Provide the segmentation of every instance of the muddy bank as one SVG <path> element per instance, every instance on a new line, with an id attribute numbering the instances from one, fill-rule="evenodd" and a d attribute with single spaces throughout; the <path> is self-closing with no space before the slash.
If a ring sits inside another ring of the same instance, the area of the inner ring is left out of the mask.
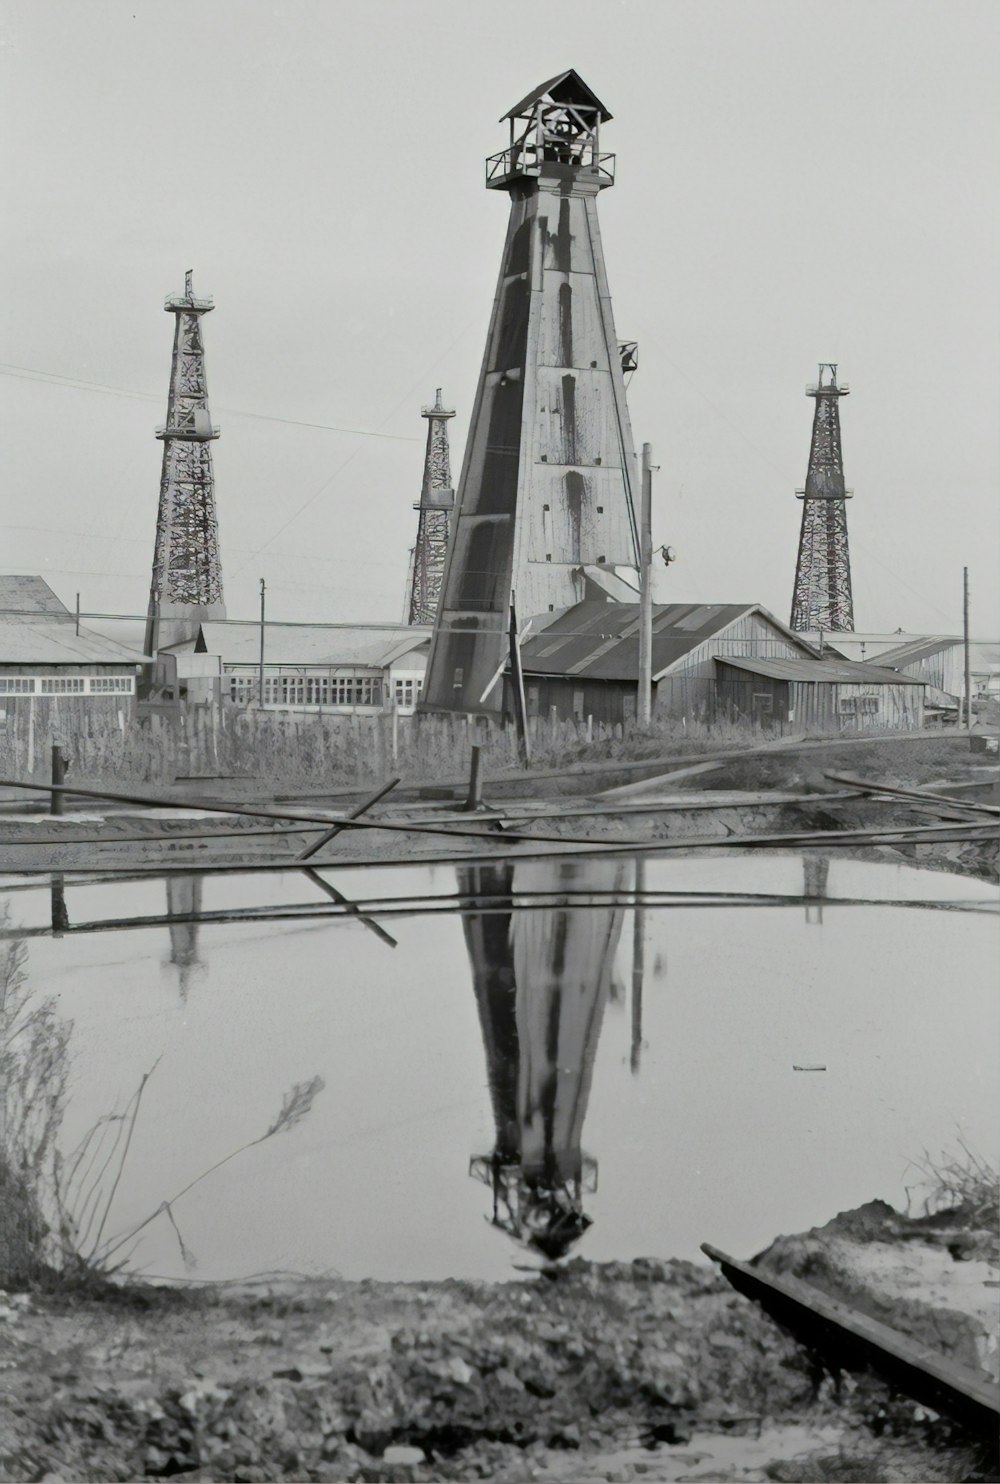
<path id="1" fill-rule="evenodd" d="M 510 1283 L 403 1284 L 281 1279 L 215 1291 L 39 1288 L 5 1295 L 0 1306 L 0 1385 L 5 1416 L 0 1477 L 9 1480 L 105 1480 L 185 1478 L 219 1481 L 529 1479 L 682 1480 L 952 1480 L 996 1477 L 967 1438 L 873 1379 L 848 1379 L 834 1388 L 820 1362 L 707 1266 L 650 1259 L 602 1266 L 574 1260 L 554 1278 L 536 1275 Z M 915 1249 L 909 1222 L 876 1206 L 878 1221 L 832 1223 L 829 1229 L 776 1243 L 761 1260 L 842 1285 L 873 1230 L 910 1260 Z M 911 1292 L 904 1306 L 889 1296 L 889 1313 L 917 1315 L 924 1300 Z M 975 1346 L 972 1329 L 958 1317 L 946 1331 Z M 955 1295 L 935 1291 L 929 1307 L 943 1313 Z M 885 1271 L 874 1286 L 889 1295 Z"/>

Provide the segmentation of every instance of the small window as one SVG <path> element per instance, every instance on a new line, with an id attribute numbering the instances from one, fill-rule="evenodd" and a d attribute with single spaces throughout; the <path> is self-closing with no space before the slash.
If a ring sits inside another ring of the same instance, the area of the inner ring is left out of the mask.
<path id="1" fill-rule="evenodd" d="M 600 514 L 604 514 L 604 508 L 601 504 L 596 507 L 596 513 Z"/>

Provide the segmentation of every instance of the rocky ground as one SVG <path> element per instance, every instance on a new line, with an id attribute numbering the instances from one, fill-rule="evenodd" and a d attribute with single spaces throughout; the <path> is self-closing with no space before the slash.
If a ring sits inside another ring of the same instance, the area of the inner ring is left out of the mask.
<path id="1" fill-rule="evenodd" d="M 976 1442 L 871 1377 L 831 1381 L 813 1356 L 708 1267 L 673 1260 L 594 1265 L 576 1259 L 557 1275 L 503 1284 L 405 1284 L 277 1279 L 259 1286 L 197 1291 L 43 1283 L 6 1294 L 0 1306 L 0 1395 L 4 1417 L 0 1480 L 134 1480 L 182 1476 L 200 1480 L 646 1480 L 978 1480 L 998 1477 Z M 989 1234 L 967 1235 L 962 1262 L 880 1202 L 821 1231 L 778 1241 L 761 1260 L 774 1268 L 818 1277 L 819 1285 L 868 1307 L 875 1293 L 882 1311 L 918 1335 L 941 1323 L 963 1357 L 990 1365 L 988 1293 L 999 1269 Z M 892 1291 L 891 1263 L 871 1261 L 875 1246 L 893 1249 L 910 1274 L 907 1295 Z M 919 1247 L 934 1253 L 936 1288 L 923 1292 L 912 1273 L 928 1260 Z M 964 1281 L 949 1287 L 949 1265 Z"/>

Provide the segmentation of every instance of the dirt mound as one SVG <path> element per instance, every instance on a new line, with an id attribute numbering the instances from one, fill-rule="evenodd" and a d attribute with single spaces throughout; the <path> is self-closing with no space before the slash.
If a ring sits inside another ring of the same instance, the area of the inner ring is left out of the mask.
<path id="1" fill-rule="evenodd" d="M 919 1341 L 950 1360 L 995 1379 L 1000 1378 L 998 1355 L 997 1233 L 966 1228 L 961 1210 L 946 1211 L 926 1218 L 904 1217 L 880 1200 L 838 1215 L 824 1226 L 801 1235 L 778 1237 L 753 1263 L 775 1273 L 797 1277 L 825 1293 Z"/>

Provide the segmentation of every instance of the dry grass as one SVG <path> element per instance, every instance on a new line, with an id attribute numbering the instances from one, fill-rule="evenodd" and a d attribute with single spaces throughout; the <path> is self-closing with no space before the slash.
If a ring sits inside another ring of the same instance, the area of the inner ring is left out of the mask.
<path id="1" fill-rule="evenodd" d="M 925 1150 L 921 1158 L 911 1162 L 919 1177 L 915 1185 L 907 1188 L 911 1208 L 909 1213 L 927 1217 L 948 1215 L 954 1224 L 971 1231 L 1000 1232 L 1000 1173 L 991 1162 L 973 1151 L 964 1139 L 958 1137 L 956 1149 L 933 1158 Z"/>

